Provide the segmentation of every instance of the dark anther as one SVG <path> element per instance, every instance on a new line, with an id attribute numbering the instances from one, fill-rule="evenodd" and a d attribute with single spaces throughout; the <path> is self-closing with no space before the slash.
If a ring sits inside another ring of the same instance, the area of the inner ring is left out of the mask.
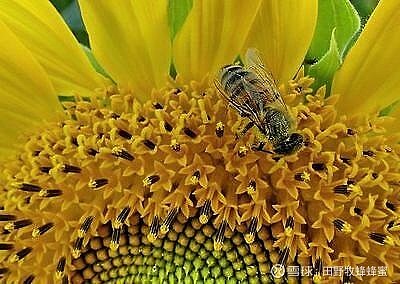
<path id="1" fill-rule="evenodd" d="M 385 244 L 386 236 L 386 235 L 379 233 L 369 233 L 369 238 L 373 240 L 378 243 L 383 244 L 381 245 Z"/>
<path id="2" fill-rule="evenodd" d="M 71 143 L 76 146 L 79 146 L 78 142 L 76 137 L 72 137 L 71 139 Z"/>
<path id="3" fill-rule="evenodd" d="M 388 147 L 390 146 L 386 146 L 385 145 L 384 150 L 386 153 L 391 153 L 393 151 L 392 148 Z"/>
<path id="4" fill-rule="evenodd" d="M 23 284 L 32 284 L 35 277 L 34 275 L 29 275 L 23 282 Z"/>
<path id="5" fill-rule="evenodd" d="M 182 92 L 182 90 L 178 88 L 177 88 L 173 90 L 172 94 L 177 95 Z"/>
<path id="6" fill-rule="evenodd" d="M 32 248 L 30 247 L 26 247 L 28 248 L 25 248 L 16 253 L 17 261 L 21 260 L 29 254 L 32 250 Z"/>
<path id="7" fill-rule="evenodd" d="M 34 151 L 32 155 L 36 157 L 40 154 L 40 150 L 35 150 L 37 151 Z"/>
<path id="8" fill-rule="evenodd" d="M 157 102 L 155 102 L 154 104 L 153 102 L 153 107 L 158 110 L 163 109 L 163 105 L 161 103 Z"/>
<path id="9" fill-rule="evenodd" d="M 45 189 L 47 190 L 43 190 L 39 192 L 39 194 L 40 196 L 49 198 L 51 197 L 55 197 L 59 196 L 63 194 L 63 191 L 58 189 Z"/>
<path id="10" fill-rule="evenodd" d="M 286 247 L 282 250 L 280 250 L 279 254 L 279 258 L 278 263 L 282 265 L 285 265 L 289 256 L 290 249 L 287 247 Z"/>
<path id="11" fill-rule="evenodd" d="M 386 201 L 386 207 L 392 211 L 396 211 L 396 207 L 392 202 L 388 201 Z"/>
<path id="12" fill-rule="evenodd" d="M 30 196 L 29 196 L 25 198 L 24 201 L 25 204 L 30 204 L 31 198 Z"/>
<path id="13" fill-rule="evenodd" d="M 161 233 L 165 234 L 166 233 L 169 231 L 170 227 L 175 219 L 178 213 L 178 209 L 176 208 L 172 208 L 174 209 L 170 210 L 166 218 L 163 222 L 161 226 L 160 227 Z"/>
<path id="14" fill-rule="evenodd" d="M 356 208 L 355 206 L 354 211 L 357 215 L 362 216 L 362 209 L 357 207 Z"/>
<path id="15" fill-rule="evenodd" d="M 156 146 L 153 142 L 147 139 L 146 138 L 143 142 L 144 145 L 151 150 L 154 150 Z"/>
<path id="16" fill-rule="evenodd" d="M 116 113 L 112 113 L 111 116 L 112 119 L 116 119 L 120 118 L 120 115 Z"/>
<path id="17" fill-rule="evenodd" d="M 377 179 L 379 176 L 379 174 L 375 172 L 374 172 L 371 174 L 373 179 Z"/>
<path id="18" fill-rule="evenodd" d="M 166 131 L 171 132 L 173 129 L 174 128 L 170 125 L 172 124 L 170 124 L 166 121 L 164 121 L 164 127 Z"/>
<path id="19" fill-rule="evenodd" d="M 387 227 L 388 229 L 392 228 L 395 224 L 395 222 L 396 221 L 392 220 L 388 223 Z"/>
<path id="20" fill-rule="evenodd" d="M 65 256 L 62 256 L 58 261 L 56 271 L 56 276 L 59 280 L 64 274 L 64 272 L 66 260 Z M 67 282 L 65 283 L 68 283 L 68 278 L 67 276 Z"/>
<path id="21" fill-rule="evenodd" d="M 345 185 L 341 185 L 335 186 L 334 191 L 334 193 L 346 195 L 349 195 L 351 193 L 347 184 Z"/>
<path id="22" fill-rule="evenodd" d="M 302 93 L 300 92 L 304 89 L 303 88 L 302 86 L 297 86 L 295 89 L 298 93 Z"/>
<path id="23" fill-rule="evenodd" d="M 251 192 L 255 192 L 256 190 L 256 181 L 252 180 L 251 179 L 247 187 L 247 190 Z"/>
<path id="24" fill-rule="evenodd" d="M 57 265 L 56 272 L 61 273 L 63 273 L 65 268 L 66 260 L 66 259 L 64 256 L 60 258 Z"/>
<path id="25" fill-rule="evenodd" d="M 185 127 L 183 130 L 185 134 L 191 138 L 193 138 L 193 139 L 197 137 L 197 134 L 194 132 L 189 128 Z"/>
<path id="26" fill-rule="evenodd" d="M 24 191 L 31 192 L 38 192 L 42 189 L 41 188 L 40 186 L 26 183 L 23 183 L 19 185 L 18 188 Z"/>
<path id="27" fill-rule="evenodd" d="M 96 150 L 92 148 L 89 148 L 87 151 L 87 153 L 91 156 L 96 156 L 99 152 Z"/>
<path id="28" fill-rule="evenodd" d="M 124 130 L 120 129 L 118 129 L 118 135 L 121 136 L 121 137 L 126 139 L 129 140 L 132 138 L 132 135 L 128 132 Z"/>
<path id="29" fill-rule="evenodd" d="M 289 228 L 293 229 L 294 227 L 294 220 L 293 216 L 289 216 L 286 221 L 285 226 L 285 228 Z"/>
<path id="30" fill-rule="evenodd" d="M 114 147 L 112 150 L 112 154 L 117 157 L 122 158 L 126 160 L 133 161 L 134 159 L 134 157 L 127 151 L 119 147 Z"/>
<path id="31" fill-rule="evenodd" d="M 321 258 L 319 258 L 315 261 L 314 268 L 314 273 L 312 274 L 317 275 L 321 275 L 322 273 L 323 267 Z"/>
<path id="32" fill-rule="evenodd" d="M 216 125 L 216 127 L 215 132 L 217 137 L 221 138 L 224 134 L 224 126 L 222 122 L 218 122 Z"/>
<path id="33" fill-rule="evenodd" d="M 157 237 L 160 225 L 159 224 L 159 217 L 156 215 L 155 215 L 152 220 L 150 227 L 150 231 L 149 234 L 155 237 Z"/>
<path id="34" fill-rule="evenodd" d="M 315 171 L 322 171 L 326 170 L 326 168 L 325 164 L 321 163 L 314 163 L 313 162 L 312 167 Z"/>
<path id="35" fill-rule="evenodd" d="M 84 238 L 82 237 L 78 237 L 75 241 L 74 243 L 73 250 L 79 252 L 82 248 Z"/>
<path id="36" fill-rule="evenodd" d="M 55 224 L 51 222 L 41 226 L 33 231 L 32 234 L 33 235 L 37 236 L 42 235 L 51 229 L 54 225 Z"/>
<path id="37" fill-rule="evenodd" d="M 4 267 L 0 268 L 0 276 L 4 275 L 5 274 L 9 272 L 9 269 Z M 1 280 L 1 277 L 0 278 Z"/>
<path id="38" fill-rule="evenodd" d="M 62 171 L 65 173 L 79 173 L 81 172 L 81 168 L 80 168 L 76 166 L 65 164 L 62 167 Z"/>
<path id="39" fill-rule="evenodd" d="M 131 209 L 129 208 L 131 207 L 125 207 L 120 213 L 117 217 L 117 222 L 122 223 L 124 223 L 126 220 L 129 214 Z"/>
<path id="40" fill-rule="evenodd" d="M 255 238 L 255 236 L 257 228 L 258 218 L 253 216 L 250 221 L 250 223 L 248 227 L 248 232 L 245 236 L 245 240 L 247 244 L 250 244 L 254 242 Z"/>
<path id="41" fill-rule="evenodd" d="M 333 223 L 337 230 L 338 229 L 340 231 L 342 231 L 345 225 L 345 222 L 343 220 L 339 219 L 335 219 L 333 222 Z"/>
<path id="42" fill-rule="evenodd" d="M 227 225 L 227 221 L 225 220 L 223 220 L 218 228 L 215 240 L 216 240 L 217 243 L 222 243 L 224 239 L 225 235 L 225 233 Z"/>
<path id="43" fill-rule="evenodd" d="M 45 166 L 41 166 L 40 169 L 41 172 L 44 173 L 48 174 L 50 172 L 51 168 L 52 167 Z"/>
<path id="44" fill-rule="evenodd" d="M 10 250 L 14 249 L 14 245 L 10 243 L 0 243 L 0 251 L 9 250 Z"/>
<path id="45" fill-rule="evenodd" d="M 197 180 L 199 180 L 201 175 L 199 170 L 197 170 L 193 173 L 192 177 Z"/>
<path id="46" fill-rule="evenodd" d="M 210 200 L 206 200 L 203 206 L 201 207 L 199 219 L 200 223 L 203 224 L 207 223 L 209 218 L 211 214 L 211 202 Z"/>
<path id="47" fill-rule="evenodd" d="M 340 158 L 345 164 L 350 165 L 351 165 L 351 159 L 346 157 L 340 156 Z"/>
<path id="48" fill-rule="evenodd" d="M 179 152 L 181 149 L 181 145 L 178 143 L 173 143 L 175 144 L 171 144 L 171 149 L 176 152 Z"/>
<path id="49" fill-rule="evenodd" d="M 68 276 L 66 275 L 64 275 L 62 279 L 62 282 L 60 283 L 64 284 L 68 284 L 69 282 Z"/>
<path id="50" fill-rule="evenodd" d="M 160 176 L 156 175 L 152 175 L 147 177 L 143 180 L 144 187 L 145 186 L 149 186 L 159 181 L 160 180 Z"/>
<path id="51" fill-rule="evenodd" d="M 356 134 L 356 131 L 350 128 L 348 128 L 347 131 L 347 135 L 350 135 L 351 136 Z"/>
<path id="52" fill-rule="evenodd" d="M 137 117 L 137 122 L 141 123 L 145 121 L 146 120 L 145 117 L 144 117 L 140 115 L 140 116 Z"/>
<path id="53" fill-rule="evenodd" d="M 256 217 L 252 217 L 250 221 L 249 228 L 249 232 L 253 234 L 255 234 L 257 226 L 258 218 Z"/>
<path id="54" fill-rule="evenodd" d="M 16 221 L 6 224 L 4 228 L 7 230 L 14 230 L 18 229 L 31 225 L 33 223 L 32 220 L 28 219 L 24 219 Z"/>
<path id="55" fill-rule="evenodd" d="M 16 216 L 15 215 L 7 214 L 0 214 L 0 221 L 11 221 L 16 220 Z"/>
<path id="56" fill-rule="evenodd" d="M 364 156 L 374 157 L 375 155 L 375 153 L 371 150 L 365 150 L 362 152 Z"/>
<path id="57" fill-rule="evenodd" d="M 112 245 L 118 245 L 120 240 L 120 238 L 121 228 L 113 228 L 112 230 L 111 241 Z"/>
<path id="58" fill-rule="evenodd" d="M 82 224 L 81 223 L 80 229 L 79 229 L 82 234 L 86 234 L 88 231 L 94 219 L 94 217 L 92 216 L 87 216 Z"/>
<path id="59" fill-rule="evenodd" d="M 89 187 L 97 189 L 104 186 L 108 184 L 108 179 L 104 178 L 99 178 L 101 179 L 96 179 L 90 182 L 89 183 Z"/>

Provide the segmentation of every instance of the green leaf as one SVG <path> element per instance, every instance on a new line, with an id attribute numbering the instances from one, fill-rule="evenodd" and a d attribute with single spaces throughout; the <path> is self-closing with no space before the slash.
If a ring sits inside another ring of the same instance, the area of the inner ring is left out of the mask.
<path id="1" fill-rule="evenodd" d="M 89 60 L 94 69 L 99 73 L 106 77 L 111 78 L 100 64 L 99 64 L 91 50 L 87 47 L 83 45 L 81 45 L 81 46 Z"/>
<path id="2" fill-rule="evenodd" d="M 50 2 L 54 5 L 59 12 L 60 12 L 66 8 L 73 0 L 51 0 Z"/>
<path id="3" fill-rule="evenodd" d="M 85 44 L 83 45 L 89 46 L 89 42 L 88 37 L 81 15 L 79 7 L 76 1 L 72 1 L 61 13 L 65 21 L 68 25 L 71 30 L 80 43 Z"/>
<path id="4" fill-rule="evenodd" d="M 313 39 L 306 58 L 307 61 L 321 59 L 330 47 L 331 41 L 331 36 L 333 29 L 336 29 L 335 38 L 340 56 L 343 59 L 349 44 L 353 42 L 352 38 L 356 35 L 360 28 L 360 18 L 356 10 L 348 0 L 319 0 L 318 15 L 317 24 Z"/>
<path id="5" fill-rule="evenodd" d="M 331 33 L 329 49 L 317 63 L 309 67 L 308 74 L 316 79 L 315 80 L 312 86 L 315 90 L 316 89 L 326 84 L 327 90 L 328 95 L 331 87 L 332 78 L 334 74 L 341 64 L 342 62 L 337 42 L 336 41 L 336 29 L 333 29 L 332 33 Z"/>
<path id="6" fill-rule="evenodd" d="M 168 10 L 169 22 L 171 39 L 173 39 L 182 26 L 187 16 L 193 5 L 193 0 L 171 0 L 169 1 Z"/>
<path id="7" fill-rule="evenodd" d="M 378 0 L 350 0 L 353 5 L 358 12 L 362 20 L 362 23 L 365 23 L 378 3 L 380 1 Z"/>
<path id="8" fill-rule="evenodd" d="M 386 116 L 390 115 L 391 112 L 400 106 L 400 100 L 398 100 L 396 101 L 383 109 L 380 111 L 379 116 Z"/>

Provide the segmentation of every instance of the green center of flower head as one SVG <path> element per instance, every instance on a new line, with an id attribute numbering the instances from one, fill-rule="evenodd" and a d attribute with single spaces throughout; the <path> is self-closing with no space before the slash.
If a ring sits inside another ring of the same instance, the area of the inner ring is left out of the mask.
<path id="1" fill-rule="evenodd" d="M 243 281 L 251 283 L 267 283 L 299 279 L 288 275 L 278 279 L 270 270 L 276 264 L 310 267 L 309 273 L 302 276 L 318 282 L 323 280 L 323 267 L 335 265 L 348 266 L 386 266 L 390 277 L 397 256 L 387 251 L 399 251 L 399 245 L 393 234 L 399 230 L 398 208 L 399 164 L 398 145 L 391 142 L 377 122 L 361 124 L 336 116 L 335 106 L 336 96 L 325 98 L 324 87 L 313 94 L 309 87 L 313 80 L 300 72 L 296 78 L 288 83 L 282 94 L 305 141 L 305 145 L 293 155 L 276 155 L 268 143 L 263 152 L 251 148 L 257 141 L 256 131 L 251 130 L 239 139 L 237 134 L 243 126 L 243 119 L 221 99 L 213 87 L 202 88 L 200 84 L 185 85 L 174 82 L 162 90 L 153 92 L 151 100 L 141 105 L 130 95 L 111 87 L 98 97 L 88 100 L 76 97 L 74 102 L 64 102 L 67 119 L 61 122 L 45 125 L 42 132 L 29 138 L 17 159 L 2 166 L 5 187 L 1 192 L 0 222 L 3 229 L 0 245 L 2 260 L 0 273 L 12 281 L 33 281 L 54 278 L 75 283 L 108 281 L 190 283 L 221 283 Z"/>

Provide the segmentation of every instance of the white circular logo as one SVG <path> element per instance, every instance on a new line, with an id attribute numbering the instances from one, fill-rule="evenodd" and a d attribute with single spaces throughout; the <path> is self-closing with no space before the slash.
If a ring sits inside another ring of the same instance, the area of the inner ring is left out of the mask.
<path id="1" fill-rule="evenodd" d="M 278 279 L 284 276 L 285 272 L 285 267 L 281 264 L 274 264 L 271 269 L 271 273 L 273 277 Z"/>

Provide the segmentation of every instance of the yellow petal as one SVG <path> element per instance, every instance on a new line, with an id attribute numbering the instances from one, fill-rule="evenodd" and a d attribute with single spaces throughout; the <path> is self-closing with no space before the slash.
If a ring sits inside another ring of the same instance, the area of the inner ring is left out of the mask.
<path id="1" fill-rule="evenodd" d="M 165 82 L 169 71 L 171 47 L 168 24 L 167 9 L 167 0 L 148 1 L 142 0 L 95 0 L 79 0 L 84 21 L 89 34 L 90 43 L 96 58 L 121 88 L 138 90 L 137 96 L 142 101 L 148 98 L 150 90 L 154 87 L 161 87 Z"/>
<path id="2" fill-rule="evenodd" d="M 30 0 L 2 0 L 0 3 L 0 19 L 14 32 L 24 45 L 28 48 L 45 70 L 49 76 L 58 94 L 59 93 L 67 94 L 71 91 L 79 92 L 82 95 L 87 95 L 91 93 L 94 88 L 101 87 L 102 83 L 101 76 L 94 70 L 82 49 L 71 33 L 61 17 L 49 1 L 39 0 L 34 1 Z"/>
<path id="3" fill-rule="evenodd" d="M 183 26 L 176 36 L 173 45 L 173 51 L 174 63 L 178 73 L 187 80 L 202 80 L 208 72 L 214 74 L 223 65 L 231 63 L 239 53 L 244 43 L 251 26 L 254 20 L 261 1 L 249 1 L 245 2 L 238 0 L 225 1 L 205 0 L 201 1 L 194 1 L 194 5 L 187 18 Z"/>
<path id="4" fill-rule="evenodd" d="M 18 136 L 25 131 L 31 130 L 35 123 L 39 123 L 46 119 L 52 119 L 56 117 L 61 108 L 56 96 L 55 91 L 47 75 L 43 69 L 28 50 L 4 23 L 0 21 L 0 91 L 0 157 L 2 158 L 7 154 L 11 154 L 13 150 L 17 145 Z"/>
<path id="5" fill-rule="evenodd" d="M 337 106 L 340 113 L 374 113 L 383 107 L 388 105 L 399 99 L 400 87 L 400 1 L 396 0 L 381 0 L 366 25 L 359 38 L 346 57 L 342 66 L 333 79 L 332 94 L 338 93 L 342 94 Z"/>
<path id="6" fill-rule="evenodd" d="M 284 83 L 293 78 L 303 61 L 306 53 L 311 42 L 316 24 L 318 9 L 318 0 L 265 0 L 261 6 L 246 43 L 246 48 L 251 47 L 257 48 L 261 53 L 266 66 L 270 69 L 275 79 L 279 82 Z"/>

